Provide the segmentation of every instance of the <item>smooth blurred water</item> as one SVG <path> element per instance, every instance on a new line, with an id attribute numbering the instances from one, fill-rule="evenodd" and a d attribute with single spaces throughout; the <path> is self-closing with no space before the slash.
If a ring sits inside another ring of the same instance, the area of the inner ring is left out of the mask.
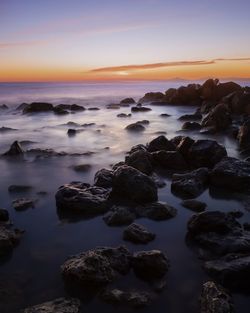
<path id="1" fill-rule="evenodd" d="M 198 312 L 198 300 L 202 284 L 208 278 L 202 270 L 202 264 L 185 243 L 186 225 L 192 213 L 179 205 L 181 200 L 170 193 L 170 181 L 168 177 L 163 177 L 167 184 L 163 189 L 159 189 L 159 199 L 167 202 L 178 209 L 177 217 L 167 221 L 158 222 L 142 219 L 138 221 L 156 234 L 156 239 L 147 245 L 133 245 L 122 240 L 123 227 L 108 227 L 103 221 L 101 216 L 91 219 L 74 221 L 64 218 L 57 212 L 54 195 L 60 185 L 73 181 L 93 182 L 94 172 L 103 167 L 109 168 L 111 164 L 123 160 L 126 152 L 134 145 L 140 143 L 144 144 L 157 136 L 156 132 L 162 131 L 167 132 L 167 137 L 171 138 L 180 134 L 181 123 L 177 120 L 180 115 L 193 112 L 195 107 L 179 106 L 152 107 L 150 112 L 133 114 L 131 118 L 118 118 L 117 113 L 129 113 L 131 108 L 122 108 L 118 110 L 108 110 L 104 105 L 132 96 L 137 100 L 147 91 L 163 91 L 175 85 L 162 82 L 158 83 L 135 83 L 121 84 L 46 84 L 0 85 L 1 103 L 7 103 L 11 109 L 0 113 L 0 126 L 15 128 L 18 130 L 7 133 L 0 133 L 0 154 L 6 151 L 14 140 L 28 140 L 35 142 L 23 148 L 52 148 L 56 151 L 65 151 L 70 153 L 95 152 L 90 156 L 68 156 L 37 159 L 30 157 L 20 161 L 0 158 L 0 207 L 7 208 L 15 227 L 26 230 L 19 245 L 13 250 L 13 254 L 6 260 L 2 260 L 0 266 L 0 313 L 18 312 L 21 308 L 46 301 L 66 294 L 60 272 L 60 266 L 68 256 L 99 246 L 116 246 L 124 244 L 132 251 L 155 249 L 162 249 L 170 259 L 171 267 L 167 275 L 167 288 L 157 296 L 153 305 L 142 310 L 151 313 L 175 312 L 174 313 Z M 72 103 L 83 104 L 87 107 L 100 106 L 100 111 L 87 111 L 61 116 L 50 113 L 26 116 L 14 110 L 22 101 L 29 102 L 37 100 L 55 103 Z M 208 203 L 208 210 L 219 210 L 226 211 L 244 208 L 236 196 L 217 193 L 207 190 L 198 198 Z M 95 298 L 84 304 L 83 312 L 97 312 L 101 310 L 105 313 L 122 312 L 132 312 L 132 309 L 117 307 L 105 304 Z M 222 135 L 218 136 L 206 136 L 190 132 L 192 138 L 213 138 L 225 146 L 230 156 L 238 156 L 237 146 L 234 140 Z M 150 290 L 149 286 L 131 274 L 121 279 L 113 285 L 129 290 L 138 287 L 144 290 Z M 37 199 L 36 207 L 22 212 L 15 211 L 11 205 L 12 200 L 20 197 L 29 197 Z M 68 137 L 67 132 L 68 127 L 61 125 L 70 121 L 81 124 L 93 122 L 97 124 L 85 129 L 74 137 Z M 124 129 L 127 124 L 144 119 L 151 121 L 144 132 L 139 134 L 131 134 Z M 249 297 L 234 295 L 238 312 L 247 313 L 250 302 Z M 8 186 L 14 184 L 25 184 L 33 187 L 30 192 L 15 194 L 8 193 Z M 91 164 L 92 168 L 88 173 L 75 172 L 71 166 L 82 163 Z M 249 214 L 246 210 L 242 220 L 249 220 Z M 172 115 L 167 118 L 160 117 L 161 112 Z M 38 195 L 39 190 L 49 192 L 44 196 Z"/>

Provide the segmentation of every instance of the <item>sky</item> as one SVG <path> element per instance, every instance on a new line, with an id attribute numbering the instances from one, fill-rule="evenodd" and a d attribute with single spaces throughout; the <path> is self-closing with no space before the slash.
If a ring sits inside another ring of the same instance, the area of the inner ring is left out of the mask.
<path id="1" fill-rule="evenodd" d="M 211 77 L 226 78 L 250 78 L 250 0 L 106 0 L 0 0 L 0 82 L 46 81 L 159 80 L 180 78 L 189 79 L 198 79 Z"/>

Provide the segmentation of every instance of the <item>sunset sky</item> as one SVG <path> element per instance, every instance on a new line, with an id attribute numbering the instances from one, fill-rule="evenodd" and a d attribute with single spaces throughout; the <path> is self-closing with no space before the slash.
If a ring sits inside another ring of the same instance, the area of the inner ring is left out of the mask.
<path id="1" fill-rule="evenodd" d="M 191 79 L 212 77 L 227 78 L 250 78 L 250 0 L 106 0 L 0 0 L 0 81 L 4 82 L 19 81 L 55 81 L 108 80 L 172 79 L 177 77 Z"/>

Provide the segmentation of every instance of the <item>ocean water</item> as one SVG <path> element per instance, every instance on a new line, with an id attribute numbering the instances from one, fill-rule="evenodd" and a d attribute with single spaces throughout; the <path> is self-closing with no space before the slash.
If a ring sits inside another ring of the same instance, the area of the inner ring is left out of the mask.
<path id="1" fill-rule="evenodd" d="M 125 97 L 134 97 L 136 101 L 147 91 L 164 91 L 170 87 L 178 87 L 181 82 L 131 82 L 127 83 L 86 84 L 62 83 L 0 84 L 0 104 L 6 103 L 10 109 L 0 111 L 0 126 L 10 127 L 17 130 L 6 133 L 0 133 L 0 154 L 4 153 L 14 140 L 31 141 L 23 149 L 38 148 L 51 148 L 58 152 L 63 151 L 70 153 L 93 152 L 84 156 L 70 156 L 43 158 L 27 157 L 23 160 L 12 160 L 0 157 L 0 207 L 8 209 L 14 226 L 25 231 L 19 244 L 7 258 L 0 260 L 0 313 L 15 313 L 26 307 L 56 298 L 67 294 L 60 272 L 60 267 L 69 255 L 75 254 L 100 246 L 114 246 L 125 245 L 132 251 L 159 249 L 165 252 L 170 260 L 171 266 L 167 276 L 167 288 L 157 295 L 153 305 L 141 310 L 147 313 L 158 313 L 169 312 L 174 313 L 199 312 L 198 300 L 203 282 L 209 279 L 202 269 L 202 263 L 186 244 L 187 221 L 193 213 L 180 205 L 181 199 L 173 195 L 170 190 L 171 181 L 168 175 L 161 175 L 167 185 L 159 191 L 159 200 L 165 201 L 178 209 L 178 214 L 175 218 L 165 221 L 157 222 L 142 218 L 137 221 L 156 233 L 156 239 L 146 245 L 134 245 L 122 240 L 123 227 L 108 227 L 99 216 L 89 219 L 70 219 L 63 216 L 57 210 L 54 196 L 59 186 L 72 181 L 80 181 L 92 183 L 95 172 L 104 167 L 108 168 L 116 162 L 123 161 L 126 153 L 135 144 L 146 143 L 157 136 L 157 132 L 165 132 L 168 139 L 180 134 L 181 122 L 177 121 L 180 115 L 194 112 L 196 108 L 191 106 L 175 106 L 153 107 L 151 112 L 133 114 L 131 118 L 118 118 L 117 113 L 130 113 L 130 107 L 117 110 L 106 110 L 106 104 L 118 102 Z M 30 115 L 23 115 L 15 109 L 21 102 L 46 101 L 54 104 L 65 103 L 76 103 L 87 107 L 99 107 L 100 111 L 87 111 L 60 116 L 49 113 Z M 207 190 L 198 199 L 206 202 L 209 210 L 244 210 L 241 197 Z M 101 302 L 97 297 L 84 301 L 83 312 L 133 312 L 133 309 L 112 306 Z M 120 287 L 126 290 L 137 288 L 144 290 L 151 290 L 148 284 L 139 280 L 132 272 L 114 283 L 114 287 Z M 211 138 L 226 146 L 229 156 L 239 156 L 237 145 L 233 139 L 223 135 L 206 136 L 191 131 L 192 138 Z M 12 200 L 21 197 L 29 197 L 37 200 L 35 208 L 20 212 L 15 211 L 12 207 Z M 151 121 L 144 132 L 139 134 L 129 133 L 124 129 L 128 124 L 144 119 Z M 250 297 L 243 295 L 233 294 L 237 312 L 249 313 Z M 70 121 L 81 124 L 88 123 L 95 123 L 73 137 L 68 137 L 67 132 L 68 128 L 65 124 Z M 8 192 L 8 186 L 15 184 L 33 186 L 29 192 L 12 194 Z M 86 173 L 75 172 L 71 167 L 82 163 L 91 165 L 91 170 Z M 241 221 L 249 221 L 249 213 L 246 211 Z M 160 117 L 161 112 L 172 115 L 167 118 Z M 46 191 L 47 195 L 37 195 L 41 191 Z"/>

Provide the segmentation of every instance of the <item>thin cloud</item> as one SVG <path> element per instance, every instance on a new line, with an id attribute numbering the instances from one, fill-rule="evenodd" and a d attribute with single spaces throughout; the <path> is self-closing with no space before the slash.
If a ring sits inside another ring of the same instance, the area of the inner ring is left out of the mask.
<path id="1" fill-rule="evenodd" d="M 8 42 L 0 43 L 0 49 L 2 49 L 14 47 L 19 47 L 34 46 L 43 45 L 47 43 L 47 41 L 23 41 L 21 42 Z"/>
<path id="2" fill-rule="evenodd" d="M 218 62 L 225 61 L 250 61 L 250 58 L 216 58 L 218 59 L 206 60 L 184 61 L 165 62 L 161 63 L 155 63 L 136 65 L 123 65 L 121 66 L 103 67 L 90 70 L 91 73 L 117 72 L 124 71 L 145 70 L 150 69 L 155 69 L 171 67 L 178 66 L 192 66 L 209 65 L 214 64 Z"/>

